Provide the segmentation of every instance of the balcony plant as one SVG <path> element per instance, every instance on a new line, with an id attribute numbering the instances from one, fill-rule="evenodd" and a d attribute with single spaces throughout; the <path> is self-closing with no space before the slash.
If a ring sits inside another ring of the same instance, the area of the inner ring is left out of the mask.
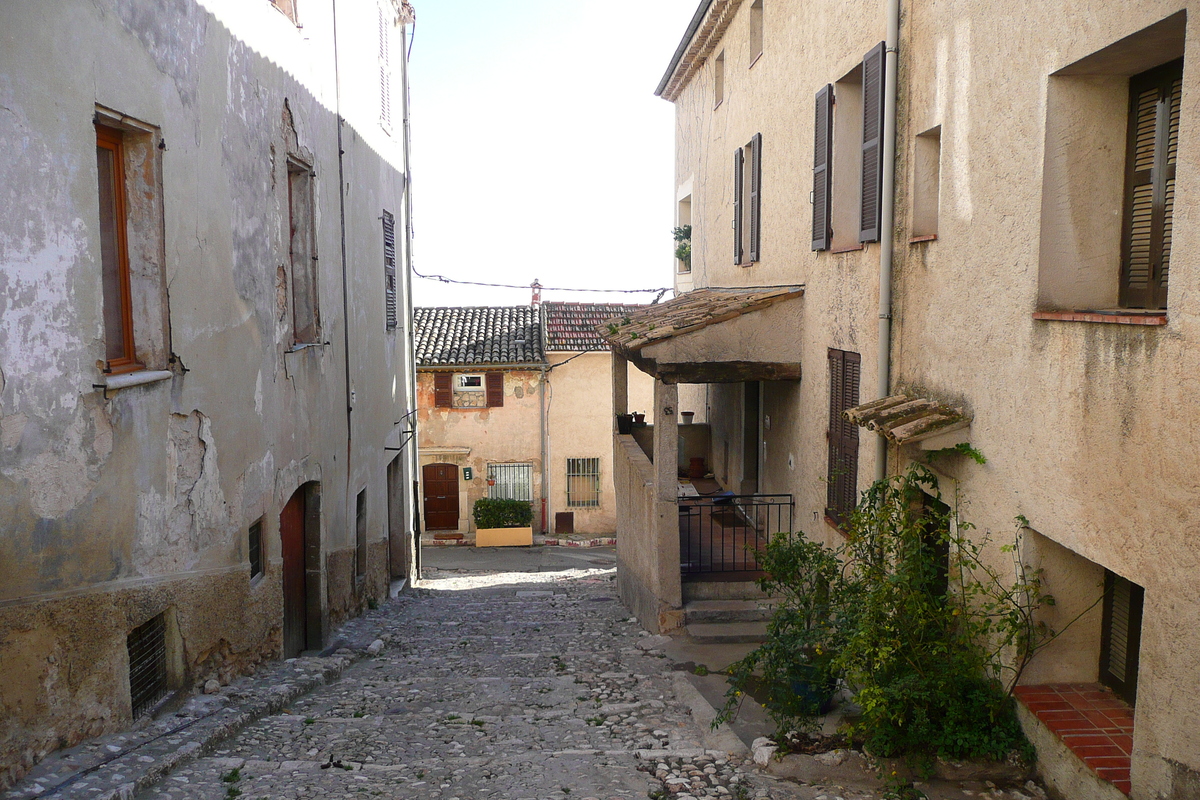
<path id="1" fill-rule="evenodd" d="M 481 498 L 473 505 L 473 516 L 476 527 L 476 547 L 503 546 L 532 546 L 532 507 L 528 501 L 504 499 Z"/>

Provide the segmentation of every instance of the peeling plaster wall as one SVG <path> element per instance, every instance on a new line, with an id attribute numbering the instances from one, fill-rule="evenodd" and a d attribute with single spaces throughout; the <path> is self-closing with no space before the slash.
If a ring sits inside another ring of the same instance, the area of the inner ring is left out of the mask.
<path id="1" fill-rule="evenodd" d="M 385 451 L 407 409 L 412 376 L 403 341 L 407 299 L 401 296 L 401 326 L 388 331 L 384 318 L 382 209 L 395 214 L 399 264 L 408 252 L 400 62 L 392 129 L 379 125 L 378 65 L 371 48 L 342 47 L 339 66 L 346 89 L 338 98 L 333 81 L 332 2 L 304 3 L 302 31 L 269 4 L 222 0 L 70 0 L 53 4 L 6 4 L 0 11 L 0 357 L 0 788 L 54 749 L 131 723 L 125 635 L 148 619 L 172 608 L 184 661 L 184 688 L 213 676 L 224 682 L 280 652 L 282 612 L 279 512 L 298 487 L 313 480 L 321 485 L 320 557 L 325 579 L 313 589 L 322 634 L 387 592 L 389 537 L 411 538 L 411 499 L 399 496 L 399 526 L 388 518 L 387 462 L 402 458 L 401 490 L 412 485 L 411 453 Z M 105 349 L 93 115 L 98 111 L 130 131 L 127 192 L 136 353 L 148 368 L 171 371 L 168 379 L 109 392 L 102 388 Z M 311 164 L 321 342 L 301 349 L 292 347 L 287 158 Z M 338 6 L 338 30 L 375 39 L 378 22 L 374 5 Z M 368 572 L 355 577 L 354 502 L 367 491 Z M 250 581 L 247 529 L 262 517 L 265 575 Z M 343 303 L 341 206 L 344 201 L 348 286 Z M 339 100 L 345 188 L 337 186 Z M 403 53 L 403 29 L 391 31 L 393 53 Z"/>

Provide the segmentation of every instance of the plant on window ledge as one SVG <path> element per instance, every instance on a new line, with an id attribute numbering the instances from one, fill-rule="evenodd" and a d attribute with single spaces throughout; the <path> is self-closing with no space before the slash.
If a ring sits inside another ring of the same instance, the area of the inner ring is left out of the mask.
<path id="1" fill-rule="evenodd" d="M 683 263 L 686 268 L 690 270 L 691 266 L 691 241 L 692 225 L 685 225 L 673 228 L 673 234 L 674 238 L 677 243 L 674 253 L 676 259 Z"/>

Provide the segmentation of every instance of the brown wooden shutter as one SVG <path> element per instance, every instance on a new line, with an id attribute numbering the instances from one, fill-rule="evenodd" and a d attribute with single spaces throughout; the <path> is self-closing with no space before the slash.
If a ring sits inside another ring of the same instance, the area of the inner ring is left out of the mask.
<path id="1" fill-rule="evenodd" d="M 828 349 L 830 383 L 829 453 L 827 487 L 827 515 L 838 524 L 844 523 L 857 504 L 858 440 L 858 427 L 842 418 L 842 411 L 859 405 L 859 388 L 862 358 L 857 353 Z"/>
<path id="2" fill-rule="evenodd" d="M 386 328 L 391 331 L 397 327 L 397 292 L 396 271 L 395 226 L 394 216 L 384 209 L 382 217 L 383 231 L 385 294 L 385 306 Z"/>
<path id="3" fill-rule="evenodd" d="M 760 133 L 756 133 L 750 142 L 751 157 L 749 181 L 749 262 L 756 262 L 760 260 L 761 224 L 761 163 L 762 137 Z"/>
<path id="4" fill-rule="evenodd" d="M 1125 213 L 1122 242 L 1122 271 L 1119 302 L 1122 306 L 1140 308 L 1165 308 L 1169 270 L 1182 78 L 1182 61 L 1176 61 L 1134 77 L 1130 82 L 1130 110 L 1126 181 Z"/>
<path id="5" fill-rule="evenodd" d="M 885 45 L 882 41 L 866 55 L 862 63 L 862 84 L 863 111 L 860 223 L 859 242 L 878 242 L 880 237 L 882 178 L 884 94 Z"/>
<path id="6" fill-rule="evenodd" d="M 734 203 L 734 264 L 739 266 L 742 262 L 742 203 L 743 171 L 743 148 L 737 148 L 734 154 L 734 187 L 733 191 Z"/>
<path id="7" fill-rule="evenodd" d="M 434 374 L 434 401 L 435 407 L 444 408 L 449 408 L 453 406 L 452 377 L 451 373 L 444 373 L 440 372 Z"/>
<path id="8" fill-rule="evenodd" d="M 833 106 L 833 86 L 828 84 L 816 94 L 816 115 L 814 135 L 813 197 L 812 204 L 812 251 L 822 251 L 830 248 L 832 238 L 830 205 L 831 181 Z"/>
<path id="9" fill-rule="evenodd" d="M 1106 570 L 1101 635 L 1100 679 L 1133 706 L 1136 698 L 1144 588 Z"/>
<path id="10" fill-rule="evenodd" d="M 485 373 L 486 395 L 486 401 L 487 407 L 502 407 L 504 404 L 504 372 L 489 372 Z"/>

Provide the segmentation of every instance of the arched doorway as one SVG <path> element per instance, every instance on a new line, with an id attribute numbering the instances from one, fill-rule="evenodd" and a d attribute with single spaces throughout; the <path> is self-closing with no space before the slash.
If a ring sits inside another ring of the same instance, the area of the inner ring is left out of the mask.
<path id="1" fill-rule="evenodd" d="M 428 464 L 422 467 L 422 476 L 425 526 L 425 530 L 457 530 L 459 522 L 458 467 L 452 464 Z"/>

